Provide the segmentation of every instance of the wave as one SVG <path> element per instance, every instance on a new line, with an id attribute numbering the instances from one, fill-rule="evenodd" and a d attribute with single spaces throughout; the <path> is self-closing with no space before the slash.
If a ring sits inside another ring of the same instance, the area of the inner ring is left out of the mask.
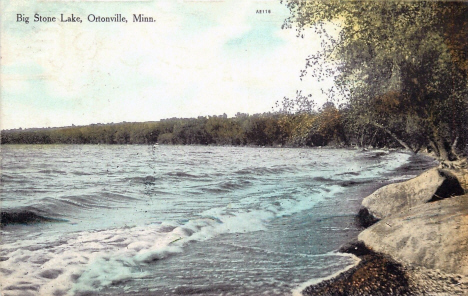
<path id="1" fill-rule="evenodd" d="M 48 170 L 39 170 L 38 173 L 47 174 L 57 174 L 64 175 L 68 173 L 66 171 L 50 169 Z"/>
<path id="2" fill-rule="evenodd" d="M 316 181 L 322 183 L 326 183 L 331 184 L 338 185 L 342 187 L 346 187 L 357 186 L 374 182 L 374 180 L 369 178 L 370 179 L 346 179 L 336 180 L 336 179 L 319 176 L 315 177 L 311 180 Z M 348 173 L 342 174 L 339 175 L 349 176 L 347 175 L 356 176 L 360 174 L 355 174 L 347 172 Z"/>
<path id="3" fill-rule="evenodd" d="M 136 183 L 139 183 L 147 185 L 156 184 L 154 183 L 160 179 L 150 175 L 147 176 L 143 177 L 137 176 L 139 177 L 134 177 L 124 178 L 124 181 L 128 181 Z"/>
<path id="4" fill-rule="evenodd" d="M 133 196 L 129 194 L 125 194 L 106 191 L 108 192 L 98 192 L 90 194 L 72 195 L 56 195 L 53 197 L 48 194 L 44 197 L 31 201 L 31 203 L 25 207 L 12 207 L 7 211 L 2 212 L 2 226 L 4 222 L 8 224 L 33 224 L 43 222 L 63 221 L 53 217 L 62 217 L 71 218 L 82 212 L 95 211 L 99 209 L 110 209 L 118 207 L 129 207 L 132 203 L 141 199 L 141 197 Z M 24 190 L 23 194 L 29 194 L 32 192 L 39 192 L 43 193 L 48 191 L 40 190 Z M 162 192 L 156 191 L 155 193 L 167 194 L 167 192 Z M 15 191 L 16 195 L 19 192 Z"/>
<path id="5" fill-rule="evenodd" d="M 103 192 L 92 196 L 95 198 L 101 199 L 104 198 L 108 201 L 125 202 L 131 200 L 137 200 L 140 198 L 135 197 L 125 194 L 126 195 L 122 194 L 113 192 Z"/>
<path id="6" fill-rule="evenodd" d="M 222 182 L 219 184 L 217 185 L 222 189 L 227 190 L 231 190 L 244 188 L 252 184 L 252 182 L 247 180 L 239 180 L 235 181 L 230 181 Z"/>
<path id="7" fill-rule="evenodd" d="M 66 222 L 67 220 L 53 218 L 40 215 L 32 211 L 26 210 L 20 211 L 2 211 L 1 216 L 0 225 L 3 227 L 8 225 L 17 224 L 33 224 L 49 222 Z"/>
<path id="8" fill-rule="evenodd" d="M 216 194 L 228 193 L 229 191 L 229 189 L 217 188 L 205 188 L 200 192 L 204 193 L 206 192 Z"/>
<path id="9" fill-rule="evenodd" d="M 150 264 L 182 252 L 182 247 L 189 241 L 208 239 L 209 230 L 223 223 L 215 219 L 203 218 L 189 221 L 181 226 L 170 222 L 136 227 L 127 227 L 96 231 L 86 231 L 70 234 L 66 236 L 44 238 L 40 237 L 30 241 L 25 240 L 3 245 L 2 254 L 2 271 L 4 278 L 2 284 L 5 290 L 20 293 L 29 287 L 34 286 L 34 291 L 41 295 L 94 293 L 103 287 L 145 276 L 145 272 L 140 271 L 139 266 Z M 33 248 L 18 248 L 24 244 L 30 244 Z M 54 243 L 61 239 L 61 244 Z M 19 275 L 27 271 L 27 275 Z"/>
<path id="10" fill-rule="evenodd" d="M 199 176 L 195 175 L 180 171 L 176 172 L 170 172 L 166 174 L 172 177 L 189 178 L 202 178 L 205 176 Z"/>
<path id="11" fill-rule="evenodd" d="M 74 171 L 70 173 L 74 175 L 81 176 L 92 175 L 92 173 L 88 173 L 83 171 Z"/>
<path id="12" fill-rule="evenodd" d="M 107 208 L 111 208 L 109 205 L 103 204 L 97 199 L 95 199 L 91 196 L 85 197 L 87 196 L 66 196 L 59 199 L 53 198 L 44 198 L 42 204 L 36 206 L 42 208 L 47 207 L 48 210 L 52 210 L 57 213 L 64 214 L 69 212 L 73 212 L 77 210 L 84 209 Z"/>
<path id="13" fill-rule="evenodd" d="M 90 210 L 99 208 L 104 209 L 108 209 L 114 206 L 137 200 L 139 199 L 130 195 L 111 192 L 98 192 L 100 193 L 77 195 L 66 195 L 58 197 L 47 197 L 41 200 L 36 206 L 42 209 L 53 209 L 57 213 L 65 215 L 67 213 L 75 211 L 77 209 L 88 209 Z"/>
<path id="14" fill-rule="evenodd" d="M 288 172 L 295 172 L 297 168 L 293 165 L 276 165 L 278 166 L 266 167 L 250 167 L 235 171 L 234 173 L 240 175 L 257 175 L 274 174 L 278 174 Z"/>
<path id="15" fill-rule="evenodd" d="M 140 267 L 165 259 L 182 252 L 189 242 L 204 241 L 226 233 L 243 233 L 267 230 L 266 224 L 272 219 L 309 209 L 322 199 L 321 193 L 313 196 L 286 196 L 279 199 L 279 203 L 272 205 L 270 200 L 251 197 L 239 201 L 238 205 L 234 207 L 228 206 L 210 209 L 200 213 L 199 217 L 175 222 L 163 222 L 142 226 L 126 227 L 97 231 L 84 231 L 70 234 L 62 239 L 66 243 L 54 244 L 57 239 L 47 238 L 53 241 L 45 244 L 35 242 L 30 244 L 41 247 L 36 250 L 31 248 L 15 253 L 16 248 L 12 245 L 5 245 L 1 255 L 9 258 L 1 263 L 5 271 L 12 274 L 6 276 L 5 287 L 20 293 L 26 284 L 35 286 L 38 293 L 43 295 L 95 293 L 101 289 L 119 283 L 148 276 L 146 272 L 140 271 Z M 27 277 L 20 277 L 18 273 L 20 269 L 30 272 Z M 51 246 L 44 249 L 43 245 Z"/>
<path id="16" fill-rule="evenodd" d="M 32 182 L 23 176 L 14 175 L 3 173 L 2 175 L 1 173 L 0 179 L 2 183 L 11 183 L 24 184 L 28 184 Z"/>
<path id="17" fill-rule="evenodd" d="M 356 186 L 360 185 L 367 184 L 374 182 L 374 180 L 369 179 L 367 180 L 348 180 L 340 182 L 339 185 L 343 187 L 347 187 Z"/>
<path id="18" fill-rule="evenodd" d="M 329 178 L 318 176 L 320 177 L 314 177 L 313 180 L 321 182 L 331 182 L 336 181 L 331 178 Z"/>
<path id="19" fill-rule="evenodd" d="M 350 172 L 345 172 L 337 174 L 337 176 L 348 175 L 359 176 L 360 174 L 360 172 L 356 172 L 348 171 Z"/>

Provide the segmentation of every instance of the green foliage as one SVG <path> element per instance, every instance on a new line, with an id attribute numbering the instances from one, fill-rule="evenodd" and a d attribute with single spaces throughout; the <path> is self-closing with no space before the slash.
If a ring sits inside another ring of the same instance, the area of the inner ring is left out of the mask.
<path id="1" fill-rule="evenodd" d="M 303 75 L 312 75 L 319 79 L 331 77 L 335 80 L 335 87 L 329 90 L 330 99 L 345 98 L 343 109 L 347 114 L 347 132 L 363 137 L 366 130 L 379 129 L 401 145 L 416 152 L 423 146 L 431 144 L 442 159 L 455 158 L 455 148 L 461 148 L 468 144 L 467 130 L 468 120 L 467 84 L 468 18 L 468 4 L 463 2 L 418 1 L 316 1 L 288 0 L 284 1 L 292 13 L 283 26 L 287 28 L 297 27 L 298 35 L 304 37 L 304 29 L 312 28 L 323 37 L 322 51 L 308 57 Z M 327 30 L 331 22 L 340 27 L 339 35 L 332 36 Z"/>
<path id="2" fill-rule="evenodd" d="M 238 113 L 235 118 L 229 118 L 225 115 L 193 118 L 177 118 L 167 119 L 155 122 L 106 124 L 95 124 L 86 126 L 74 127 L 17 130 L 3 130 L 1 136 L 2 144 L 146 144 L 203 145 L 245 145 L 268 146 L 322 146 L 336 139 L 336 126 L 339 119 L 335 118 L 337 110 L 333 107 L 333 116 L 327 113 L 330 109 L 324 109 L 324 113 L 306 114 L 265 113 L 251 115 Z M 324 122 L 317 125 L 319 119 Z"/>

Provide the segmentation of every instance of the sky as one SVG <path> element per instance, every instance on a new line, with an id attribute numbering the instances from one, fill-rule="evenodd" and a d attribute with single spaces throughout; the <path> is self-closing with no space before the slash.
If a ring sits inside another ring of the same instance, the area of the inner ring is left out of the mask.
<path id="1" fill-rule="evenodd" d="M 92 1 L 2 0 L 1 37 L 1 129 L 82 125 L 97 123 L 153 121 L 173 117 L 191 117 L 226 114 L 230 117 L 239 112 L 252 114 L 271 111 L 276 102 L 284 97 L 294 98 L 298 89 L 304 94 L 312 94 L 318 103 L 327 101 L 320 89 L 329 87 L 333 81 L 316 82 L 311 76 L 300 81 L 299 74 L 304 69 L 306 57 L 320 49 L 320 37 L 308 31 L 305 38 L 298 38 L 294 29 L 281 30 L 281 25 L 290 12 L 279 1 L 263 0 L 208 1 L 204 0 Z M 99 23 L 87 21 L 90 14 L 109 17 L 119 14 L 127 18 L 128 23 Z M 133 14 L 153 17 L 156 22 L 148 23 L 133 22 Z M 33 22 L 36 13 L 42 16 L 57 17 L 57 22 Z M 81 18 L 83 23 L 60 22 L 61 14 L 66 18 L 72 14 Z M 18 18 L 18 14 L 29 18 L 28 24 Z M 272 13 L 258 14 L 256 10 L 270 10 Z"/>

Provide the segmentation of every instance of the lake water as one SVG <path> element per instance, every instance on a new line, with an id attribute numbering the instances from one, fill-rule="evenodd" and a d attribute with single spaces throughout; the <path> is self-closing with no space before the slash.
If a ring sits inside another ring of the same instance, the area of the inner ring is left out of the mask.
<path id="1" fill-rule="evenodd" d="M 331 275 L 355 263 L 355 258 L 335 252 L 339 246 L 357 235 L 359 231 L 355 218 L 363 193 L 395 178 L 409 178 L 415 174 L 396 175 L 391 172 L 409 162 L 410 154 L 349 150 L 179 146 L 129 146 L 19 145 L 2 147 L 2 215 L 19 218 L 16 222 L 24 222 L 18 214 L 28 217 L 35 215 L 28 225 L 13 222 L 3 227 L 0 254 L 0 280 L 4 295 L 288 295 L 307 281 Z"/>

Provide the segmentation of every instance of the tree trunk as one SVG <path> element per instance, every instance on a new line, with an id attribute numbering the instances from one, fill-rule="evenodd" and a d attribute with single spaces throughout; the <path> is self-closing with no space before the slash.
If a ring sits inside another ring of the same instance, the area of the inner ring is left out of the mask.
<path id="1" fill-rule="evenodd" d="M 446 149 L 445 144 L 441 137 L 437 134 L 435 134 L 434 137 L 434 141 L 433 141 L 439 152 L 439 159 L 442 161 L 450 160 L 450 155 L 448 150 Z"/>
<path id="2" fill-rule="evenodd" d="M 422 144 L 418 144 L 418 147 L 417 145 L 414 149 L 413 147 L 413 152 L 416 154 L 420 151 L 423 145 Z"/>
<path id="3" fill-rule="evenodd" d="M 457 146 L 459 138 L 459 136 L 457 136 L 451 145 L 451 149 L 450 153 L 455 157 L 453 158 L 460 159 L 461 159 L 461 157 L 458 152 L 457 150 Z"/>
<path id="4" fill-rule="evenodd" d="M 369 144 L 369 146 L 371 146 L 375 147 L 373 144 L 373 143 L 375 139 L 376 133 L 377 135 L 378 130 L 376 130 L 373 135 Z"/>
<path id="5" fill-rule="evenodd" d="M 343 142 L 344 142 L 345 146 L 349 146 L 349 140 L 345 132 L 343 125 L 341 125 L 339 129 L 339 136 Z"/>
<path id="6" fill-rule="evenodd" d="M 431 138 L 429 141 L 429 145 L 430 145 L 433 151 L 436 155 L 438 158 L 440 155 L 440 153 L 437 146 Z"/>
<path id="7" fill-rule="evenodd" d="M 364 127 L 361 133 L 360 146 L 360 148 L 364 148 L 364 141 L 365 133 L 365 129 Z"/>
<path id="8" fill-rule="evenodd" d="M 406 149 L 413 152 L 413 153 L 417 153 L 417 151 L 413 150 L 411 146 L 401 139 L 395 134 L 391 131 L 383 126 L 383 125 L 373 122 L 371 124 L 383 130 L 387 133 L 401 145 Z"/>
<path id="9" fill-rule="evenodd" d="M 433 122 L 432 121 L 430 125 L 432 133 L 429 136 L 429 138 L 432 143 L 438 152 L 438 157 L 440 161 L 447 161 L 453 160 L 454 157 L 451 153 L 450 148 L 450 144 L 444 140 L 439 131 L 439 126 Z"/>

